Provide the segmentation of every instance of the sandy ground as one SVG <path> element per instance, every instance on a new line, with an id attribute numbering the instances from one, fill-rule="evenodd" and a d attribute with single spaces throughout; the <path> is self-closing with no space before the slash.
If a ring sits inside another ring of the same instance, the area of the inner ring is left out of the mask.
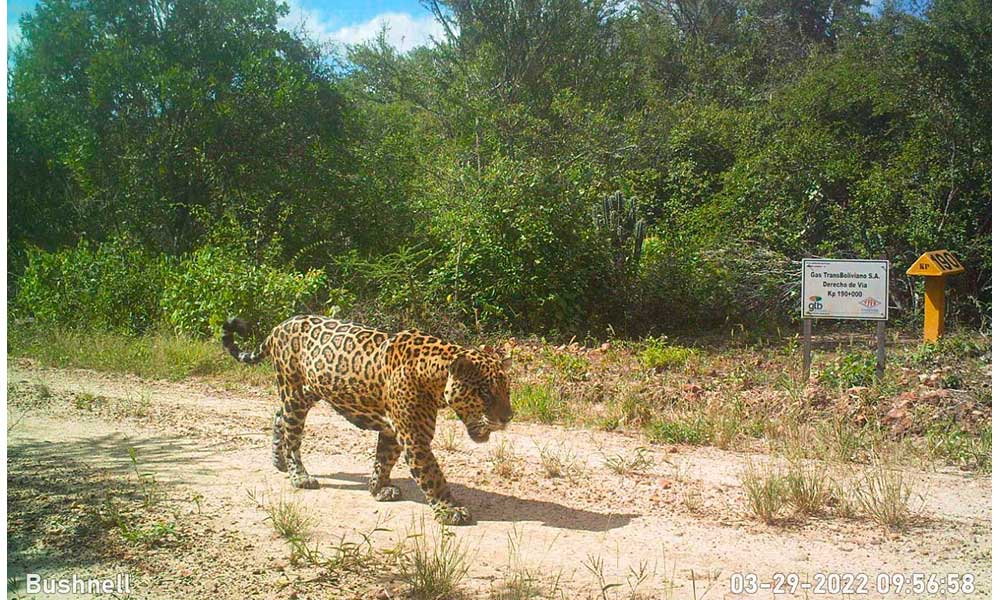
<path id="1" fill-rule="evenodd" d="M 977 593 L 965 597 L 989 597 L 991 582 L 991 477 L 946 470 L 909 472 L 921 517 L 903 532 L 889 532 L 864 519 L 802 519 L 770 527 L 748 516 L 738 475 L 748 462 L 765 462 L 771 457 L 700 448 L 654 446 L 627 435 L 514 422 L 510 430 L 479 446 L 456 434 L 457 447 L 436 449 L 455 496 L 469 507 L 477 523 L 452 530 L 469 551 L 470 570 L 464 586 L 470 597 L 485 597 L 500 586 L 512 563 L 533 572 L 563 597 L 600 597 L 602 587 L 594 570 L 602 570 L 609 597 L 627 598 L 645 568 L 636 597 L 696 598 L 777 597 L 769 590 L 748 597 L 729 592 L 732 573 L 753 573 L 766 582 L 776 573 L 794 573 L 811 582 L 815 573 L 866 573 L 874 584 L 877 573 L 973 574 Z M 11 385 L 44 385 L 56 400 L 43 407 L 8 414 L 21 419 L 8 436 L 8 469 L 30 467 L 41 481 L 58 477 L 56 467 L 72 466 L 125 476 L 131 468 L 127 448 L 136 448 L 140 462 L 172 498 L 197 498 L 198 509 L 184 508 L 189 543 L 114 564 L 75 564 L 72 553 L 37 565 L 39 553 L 7 555 L 9 572 L 112 573 L 123 567 L 135 573 L 132 597 L 187 597 L 199 589 L 215 597 L 400 597 L 400 584 L 391 577 L 350 577 L 311 581 L 309 571 L 288 563 L 288 548 L 267 523 L 251 495 L 300 499 L 316 515 L 315 540 L 323 549 L 383 527 L 371 537 L 378 548 L 390 548 L 422 526 L 435 529 L 426 504 L 402 463 L 393 473 L 404 499 L 395 503 L 375 503 L 365 488 L 376 437 L 355 429 L 324 405 L 310 413 L 303 450 L 304 463 L 322 484 L 319 490 L 293 490 L 285 476 L 270 467 L 268 429 L 273 401 L 258 390 L 225 390 L 208 382 L 164 383 L 83 371 L 51 370 L 20 363 L 8 366 Z M 149 403 L 144 417 L 112 418 L 74 408 L 71 399 L 84 394 Z M 492 448 L 503 442 L 511 446 L 518 458 L 513 478 L 497 478 L 488 459 Z M 539 449 L 557 452 L 579 468 L 574 477 L 546 478 Z M 614 473 L 607 463 L 643 455 L 645 464 L 624 475 Z M 460 426 L 441 413 L 438 431 Z M 800 591 L 795 597 L 824 597 Z"/>

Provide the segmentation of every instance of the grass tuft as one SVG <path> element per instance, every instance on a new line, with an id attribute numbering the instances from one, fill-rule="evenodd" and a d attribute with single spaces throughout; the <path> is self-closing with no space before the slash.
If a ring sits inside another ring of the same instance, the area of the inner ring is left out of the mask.
<path id="1" fill-rule="evenodd" d="M 829 475 L 823 466 L 815 464 L 793 463 L 785 477 L 786 481 L 786 489 L 788 501 L 797 513 L 805 515 L 820 515 L 833 501 L 833 491 L 831 487 Z"/>
<path id="2" fill-rule="evenodd" d="M 463 447 L 462 435 L 459 428 L 452 426 L 445 426 L 440 428 L 439 432 L 434 439 L 435 444 L 441 449 L 447 452 L 454 452 L 459 450 Z"/>
<path id="3" fill-rule="evenodd" d="M 435 600 L 458 597 L 461 584 L 469 569 L 469 549 L 457 539 L 454 533 L 443 526 L 433 540 L 428 536 L 422 521 L 419 530 L 407 536 L 406 540 L 397 553 L 399 567 L 401 576 L 410 589 L 410 596 L 416 600 Z"/>
<path id="4" fill-rule="evenodd" d="M 557 478 L 564 477 L 572 481 L 582 474 L 583 470 L 583 466 L 572 449 L 560 447 L 555 449 L 548 443 L 539 447 L 539 455 L 545 476 L 549 478 Z"/>
<path id="5" fill-rule="evenodd" d="M 673 420 L 655 420 L 646 427 L 646 432 L 654 442 L 681 444 L 700 445 L 707 444 L 712 438 L 712 431 L 709 423 L 703 416 L 695 414 L 684 414 L 676 416 Z"/>
<path id="6" fill-rule="evenodd" d="M 741 475 L 740 479 L 747 498 L 749 508 L 752 514 L 767 524 L 775 523 L 779 518 L 787 497 L 787 485 L 786 480 L 780 472 L 771 465 L 758 466 L 753 463 L 748 463 Z"/>
<path id="7" fill-rule="evenodd" d="M 653 459 L 648 456 L 648 451 L 643 448 L 638 448 L 631 453 L 622 453 L 614 455 L 605 455 L 603 461 L 605 466 L 614 473 L 620 475 L 625 475 L 631 473 L 643 474 L 653 465 Z"/>
<path id="8" fill-rule="evenodd" d="M 910 506 L 912 489 L 903 472 L 880 463 L 864 471 L 854 490 L 860 510 L 878 524 L 891 529 L 902 529 L 913 516 Z"/>
<path id="9" fill-rule="evenodd" d="M 266 514 L 266 520 L 270 522 L 276 533 L 283 538 L 289 541 L 305 542 L 311 538 L 312 529 L 315 525 L 315 519 L 297 499 L 289 499 L 280 494 L 277 499 L 265 497 L 258 498 L 253 490 L 247 493 L 261 511 Z"/>
<path id="10" fill-rule="evenodd" d="M 522 461 L 518 456 L 513 444 L 505 438 L 500 438 L 498 442 L 491 448 L 487 460 L 491 464 L 493 473 L 504 479 L 517 479 L 520 475 Z"/>
<path id="11" fill-rule="evenodd" d="M 564 411 L 563 403 L 556 389 L 550 385 L 544 384 L 526 384 L 515 388 L 512 394 L 511 403 L 515 414 L 544 423 L 552 423 L 560 419 Z"/>
<path id="12" fill-rule="evenodd" d="M 537 569 L 526 566 L 520 551 L 523 541 L 523 529 L 519 530 L 515 524 L 512 532 L 508 532 L 508 555 L 506 572 L 498 589 L 491 589 L 489 597 L 492 600 L 526 600 L 551 596 L 543 586 L 543 574 Z M 559 577 L 553 579 L 552 592 L 559 587 Z"/>

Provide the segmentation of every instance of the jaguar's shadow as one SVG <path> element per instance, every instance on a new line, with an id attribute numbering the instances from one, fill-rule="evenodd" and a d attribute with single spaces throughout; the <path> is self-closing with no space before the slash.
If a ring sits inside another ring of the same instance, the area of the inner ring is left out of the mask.
<path id="1" fill-rule="evenodd" d="M 477 522 L 513 522 L 536 521 L 555 528 L 601 532 L 623 527 L 639 514 L 630 513 L 602 513 L 569 507 L 553 502 L 529 499 L 478 489 L 449 481 L 449 486 L 454 496 L 468 508 Z M 337 473 L 326 475 L 313 475 L 320 480 L 320 489 L 361 490 L 367 494 L 368 474 Z M 402 499 L 427 504 L 423 494 L 412 479 L 397 476 L 391 482 L 399 487 L 402 493 Z"/>

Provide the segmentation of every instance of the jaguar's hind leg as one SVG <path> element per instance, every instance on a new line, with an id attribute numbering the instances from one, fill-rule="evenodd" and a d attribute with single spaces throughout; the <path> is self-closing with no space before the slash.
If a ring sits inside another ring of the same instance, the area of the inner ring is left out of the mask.
<path id="1" fill-rule="evenodd" d="M 273 418 L 272 460 L 273 465 L 279 472 L 287 472 L 288 468 L 286 457 L 284 428 L 283 413 L 283 408 L 279 407 Z"/>
<path id="2" fill-rule="evenodd" d="M 401 496 L 400 488 L 390 484 L 390 474 L 402 451 L 402 447 L 393 435 L 388 435 L 383 432 L 379 432 L 374 467 L 369 483 L 369 490 L 377 501 L 391 501 L 398 500 Z"/>
<path id="3" fill-rule="evenodd" d="M 300 457 L 300 449 L 306 418 L 313 403 L 312 399 L 307 397 L 301 389 L 297 389 L 289 385 L 285 385 L 279 389 L 282 401 L 282 417 L 284 433 L 284 443 L 285 457 L 289 473 L 293 486 L 298 488 L 315 489 L 319 487 L 318 481 L 308 473 Z"/>

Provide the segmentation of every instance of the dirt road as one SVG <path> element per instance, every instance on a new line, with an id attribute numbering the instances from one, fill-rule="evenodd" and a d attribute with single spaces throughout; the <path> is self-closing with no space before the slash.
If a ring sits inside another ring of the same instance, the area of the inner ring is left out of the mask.
<path id="1" fill-rule="evenodd" d="M 738 475 L 749 462 L 761 463 L 772 458 L 703 448 L 653 446 L 634 436 L 514 422 L 510 430 L 480 446 L 461 436 L 458 423 L 441 413 L 438 455 L 455 495 L 468 506 L 478 522 L 452 530 L 468 550 L 470 569 L 463 588 L 474 598 L 497 590 L 512 566 L 531 571 L 566 598 L 598 597 L 606 584 L 608 597 L 628 597 L 633 585 L 646 597 L 705 598 L 739 597 L 728 592 L 732 573 L 753 573 L 768 581 L 774 573 L 796 573 L 806 582 L 817 572 L 866 573 L 874 580 L 877 573 L 973 573 L 978 596 L 989 596 L 991 560 L 991 477 L 953 471 L 910 473 L 921 518 L 903 532 L 889 532 L 865 519 L 801 519 L 770 527 L 749 517 Z M 357 431 L 324 405 L 311 411 L 302 452 L 306 465 L 321 482 L 320 490 L 293 490 L 284 475 L 270 467 L 268 426 L 273 404 L 265 392 L 252 389 L 223 389 L 208 382 L 163 383 L 82 371 L 47 370 L 21 363 L 9 365 L 9 390 L 40 389 L 49 400 L 27 408 L 7 408 L 17 424 L 8 435 L 9 489 L 42 482 L 72 498 L 76 470 L 125 477 L 133 468 L 128 449 L 135 448 L 138 463 L 175 502 L 187 544 L 120 558 L 120 565 L 98 560 L 84 563 L 71 551 L 56 552 L 40 530 L 34 545 L 8 554 L 9 572 L 112 573 L 124 568 L 134 574 L 133 592 L 136 597 L 182 597 L 187 595 L 290 597 L 398 597 L 401 589 L 392 576 L 322 579 L 289 562 L 288 544 L 276 535 L 257 504 L 262 497 L 299 499 L 315 517 L 314 539 L 322 550 L 370 532 L 377 548 L 391 548 L 423 522 L 433 529 L 429 511 L 403 465 L 397 466 L 393 479 L 403 490 L 402 502 L 376 504 L 365 489 L 375 440 L 372 433 Z M 37 520 L 12 498 L 8 535 Z M 511 473 L 505 478 L 493 473 L 497 444 L 504 444 Z M 565 475 L 546 478 L 541 454 L 558 458 Z M 141 404 L 142 409 L 115 415 L 93 406 Z M 769 591 L 751 597 L 773 597 Z"/>

